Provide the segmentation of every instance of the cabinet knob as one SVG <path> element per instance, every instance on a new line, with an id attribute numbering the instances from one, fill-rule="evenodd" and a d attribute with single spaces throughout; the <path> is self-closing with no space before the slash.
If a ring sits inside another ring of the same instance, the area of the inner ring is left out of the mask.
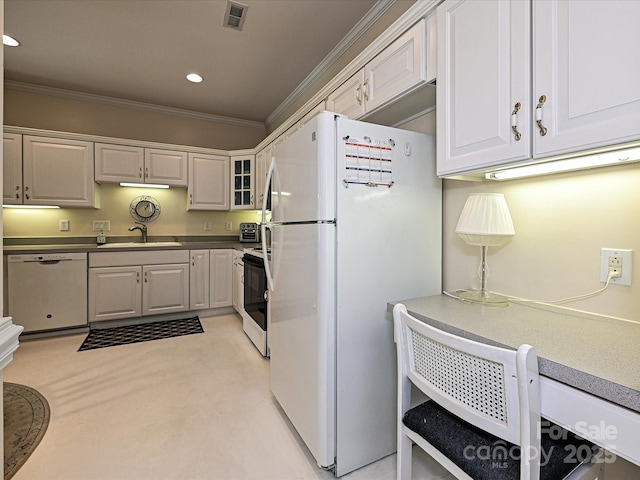
<path id="1" fill-rule="evenodd" d="M 356 99 L 358 103 L 358 105 L 362 105 L 362 85 L 359 85 L 356 90 L 355 93 Z"/>
<path id="2" fill-rule="evenodd" d="M 539 98 L 539 102 L 536 107 L 536 123 L 538 126 L 540 135 L 544 137 L 547 133 L 547 128 L 543 126 L 542 121 L 542 110 L 543 106 L 547 99 L 546 95 L 541 95 Z"/>
<path id="3" fill-rule="evenodd" d="M 369 93 L 369 79 L 368 79 L 364 82 L 364 86 L 363 95 L 365 100 L 368 101 L 369 101 L 370 98 Z"/>

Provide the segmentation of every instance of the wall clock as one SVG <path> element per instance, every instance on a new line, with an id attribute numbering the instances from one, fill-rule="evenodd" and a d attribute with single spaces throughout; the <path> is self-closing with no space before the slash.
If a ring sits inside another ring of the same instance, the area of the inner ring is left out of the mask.
<path id="1" fill-rule="evenodd" d="M 155 198 L 148 196 L 139 196 L 132 200 L 129 208 L 131 217 L 138 222 L 148 223 L 157 219 L 161 211 L 160 205 Z"/>

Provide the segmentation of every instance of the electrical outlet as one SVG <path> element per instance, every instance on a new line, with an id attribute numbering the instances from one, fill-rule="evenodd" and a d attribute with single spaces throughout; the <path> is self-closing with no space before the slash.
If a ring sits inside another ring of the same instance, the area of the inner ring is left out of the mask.
<path id="1" fill-rule="evenodd" d="M 110 221 L 108 220 L 93 220 L 93 231 L 110 231 Z"/>
<path id="2" fill-rule="evenodd" d="M 70 227 L 70 224 L 69 220 L 65 219 L 66 220 L 60 220 L 59 223 L 59 230 L 62 231 L 69 231 Z"/>
<path id="3" fill-rule="evenodd" d="M 210 231 L 211 229 L 211 222 L 209 221 L 205 221 L 203 225 L 203 229 L 206 231 Z"/>
<path id="4" fill-rule="evenodd" d="M 610 282 L 611 284 L 631 286 L 632 264 L 632 250 L 628 249 L 618 249 L 602 248 L 601 255 L 601 268 L 600 281 L 605 284 L 610 271 L 614 271 L 615 275 Z"/>
<path id="5" fill-rule="evenodd" d="M 225 224 L 225 230 L 227 231 L 231 231 L 233 227 L 233 226 L 232 222 L 228 221 Z"/>

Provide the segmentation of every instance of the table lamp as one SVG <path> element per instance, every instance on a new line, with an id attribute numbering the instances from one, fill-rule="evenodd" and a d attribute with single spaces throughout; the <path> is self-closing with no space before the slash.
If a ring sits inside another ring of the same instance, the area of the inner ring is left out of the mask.
<path id="1" fill-rule="evenodd" d="M 480 265 L 481 289 L 462 293 L 459 298 L 463 301 L 491 306 L 507 306 L 509 301 L 506 297 L 490 293 L 486 287 L 486 263 L 487 247 L 492 246 L 500 246 L 510 239 L 515 233 L 509 210 L 503 194 L 495 193 L 480 193 L 469 195 L 464 206 L 455 231 L 465 243 L 481 247 L 481 261 Z"/>

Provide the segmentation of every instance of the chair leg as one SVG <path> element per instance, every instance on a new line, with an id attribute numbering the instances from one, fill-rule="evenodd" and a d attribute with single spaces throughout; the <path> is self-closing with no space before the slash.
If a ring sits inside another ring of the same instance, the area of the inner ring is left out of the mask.
<path id="1" fill-rule="evenodd" d="M 412 447 L 413 443 L 412 440 L 403 433 L 403 426 L 399 426 L 398 433 L 397 458 L 397 480 L 411 480 L 412 454 Z"/>

